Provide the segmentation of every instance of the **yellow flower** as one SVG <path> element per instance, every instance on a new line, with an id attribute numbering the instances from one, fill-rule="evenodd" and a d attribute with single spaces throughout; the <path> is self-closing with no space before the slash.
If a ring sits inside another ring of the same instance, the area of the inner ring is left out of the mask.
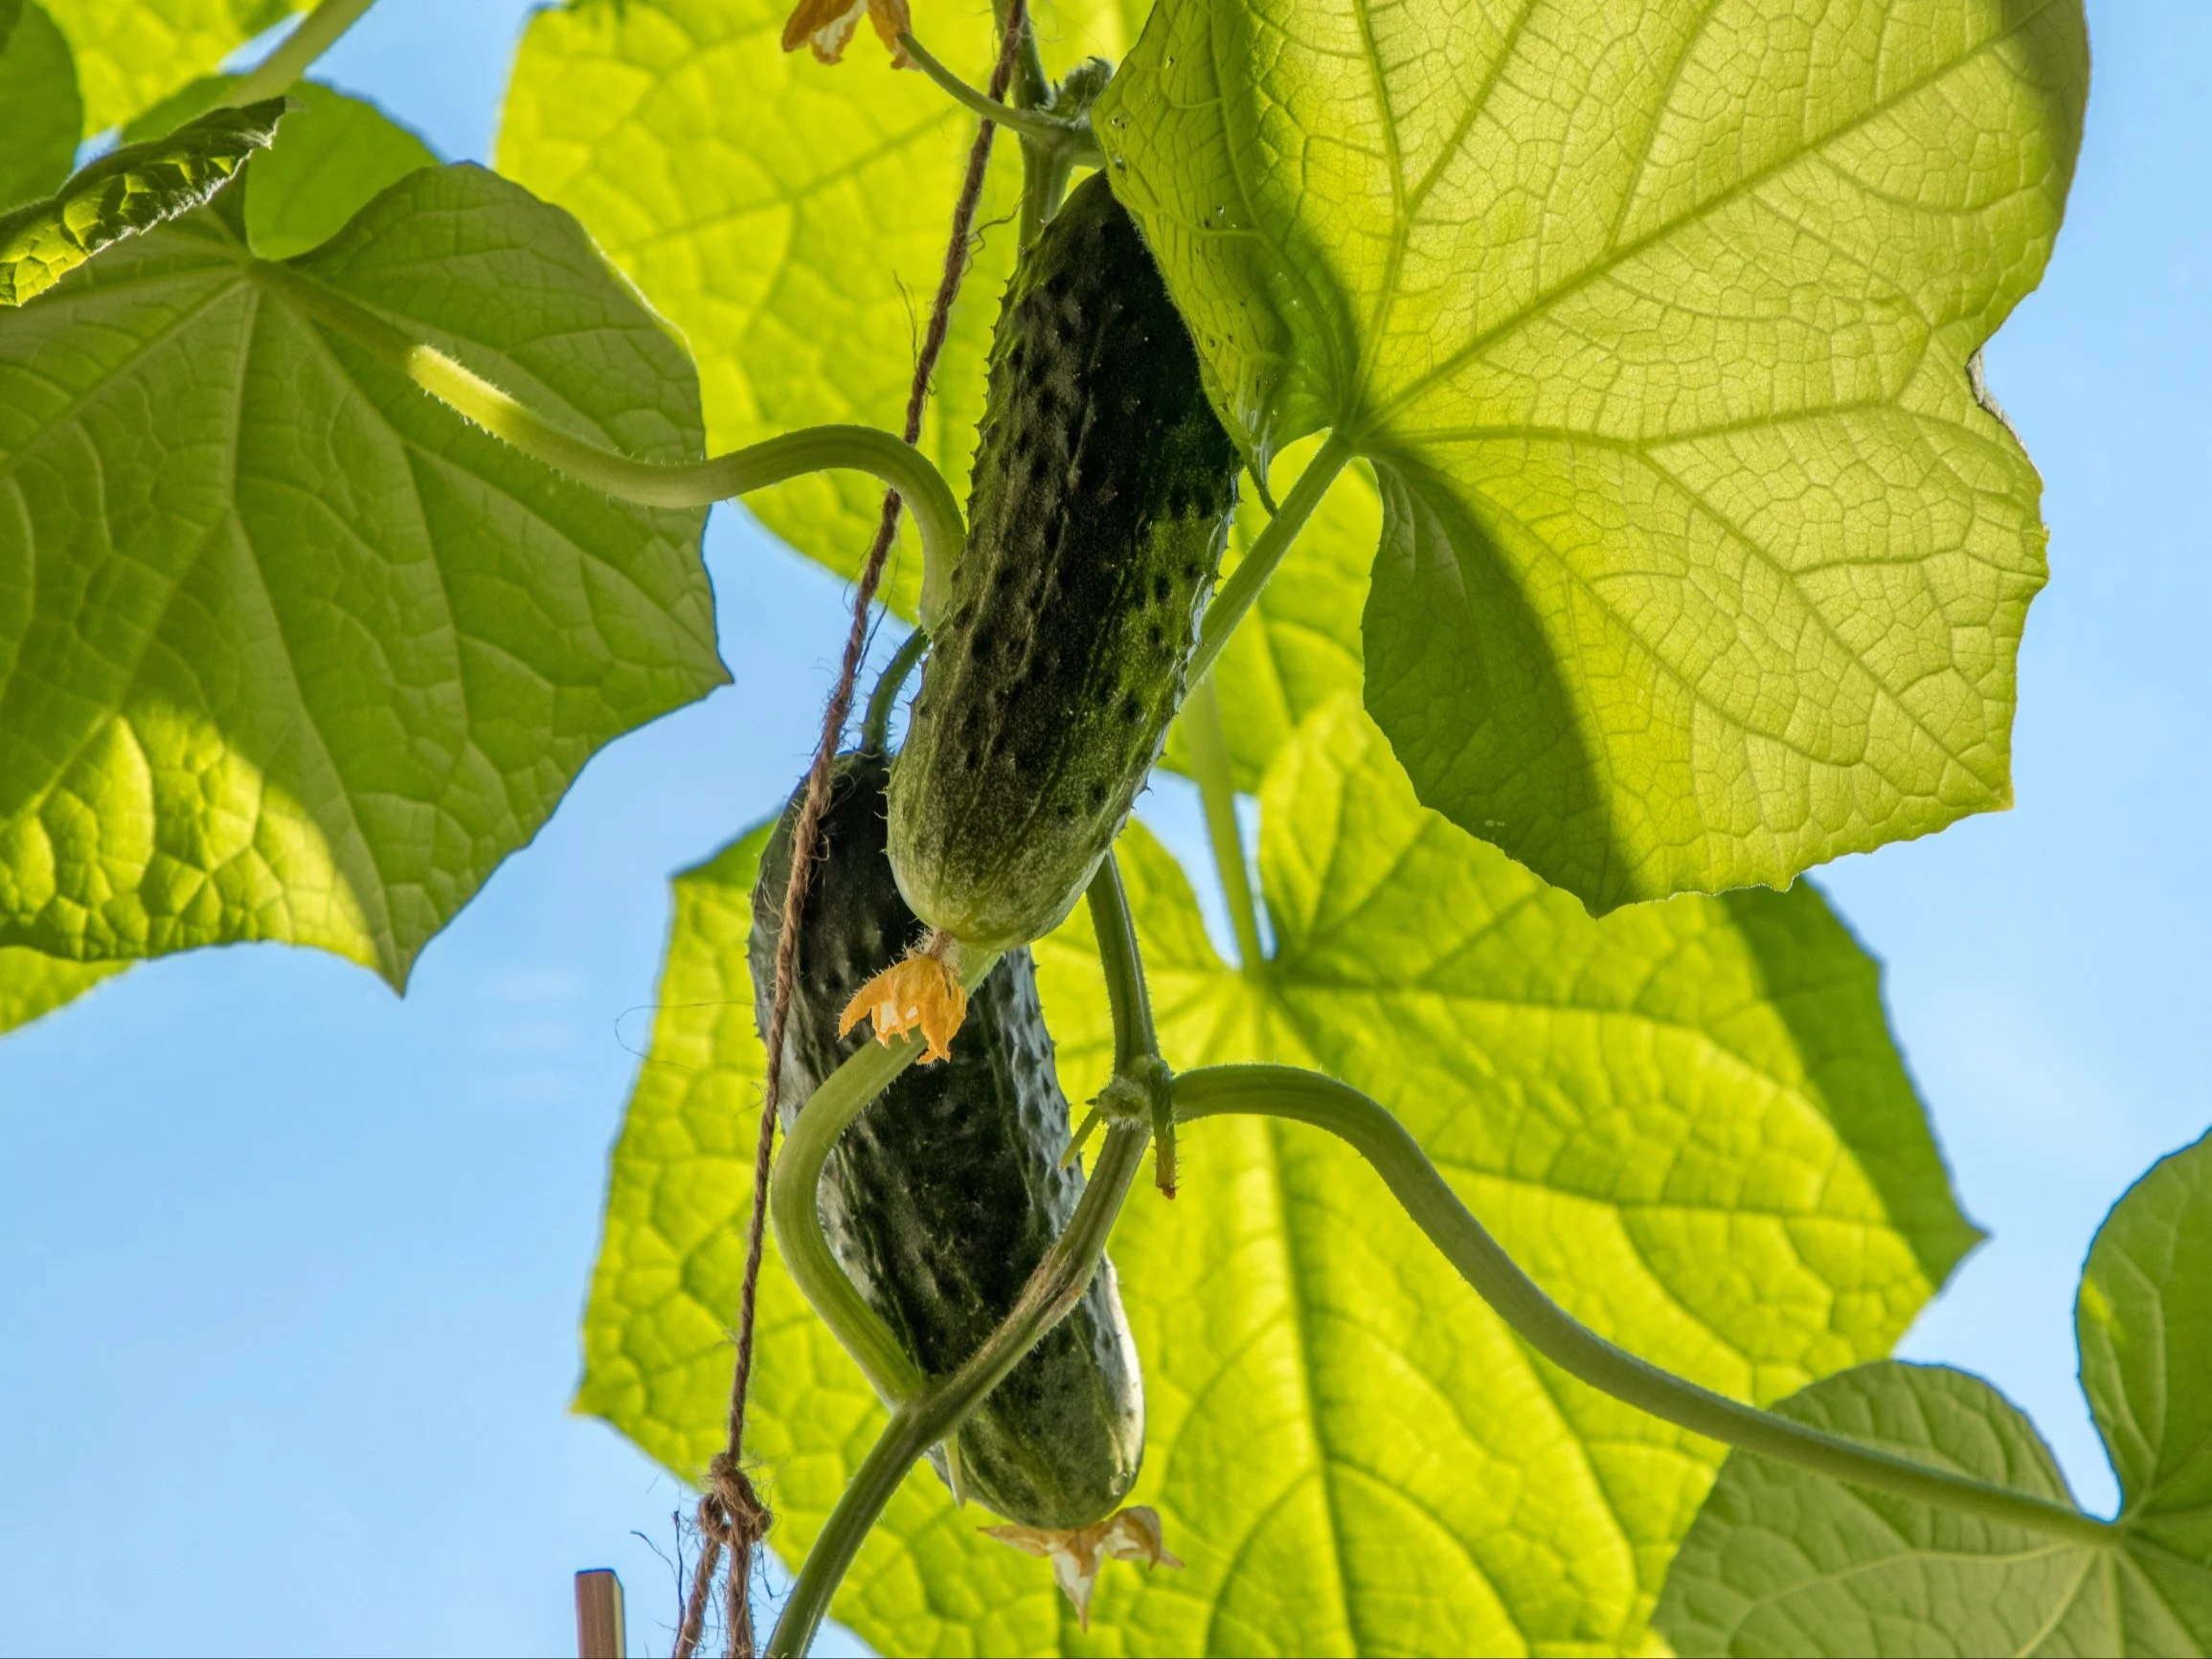
<path id="1" fill-rule="evenodd" d="M 869 17 L 880 38 L 892 54 L 892 67 L 906 67 L 909 60 L 898 41 L 912 27 L 906 0 L 801 0 L 784 26 L 781 42 L 786 53 L 809 43 L 816 58 L 824 63 L 838 63 L 864 12 Z"/>
<path id="2" fill-rule="evenodd" d="M 876 1039 L 887 1047 L 894 1036 L 917 1029 L 928 1044 L 921 1063 L 949 1058 L 949 1043 L 964 1020 L 968 995 L 955 973 L 940 956 L 926 949 L 914 953 L 868 981 L 844 1010 L 839 1036 L 847 1034 L 864 1018 L 871 1019 Z"/>
<path id="3" fill-rule="evenodd" d="M 1057 1582 L 1076 1608 L 1082 1629 L 1088 1630 L 1088 1607 L 1104 1557 L 1181 1569 L 1185 1564 L 1165 1550 L 1158 1513 L 1149 1506 L 1132 1506 L 1086 1528 L 1063 1530 L 1001 1525 L 979 1530 L 1031 1555 L 1050 1559 Z"/>

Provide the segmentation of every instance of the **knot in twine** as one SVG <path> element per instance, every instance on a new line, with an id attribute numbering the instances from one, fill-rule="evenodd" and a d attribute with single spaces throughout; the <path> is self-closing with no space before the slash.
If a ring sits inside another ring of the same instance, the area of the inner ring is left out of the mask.
<path id="1" fill-rule="evenodd" d="M 697 1523 L 701 1532 L 733 1554 L 747 1552 L 763 1537 L 774 1517 L 740 1467 L 728 1451 L 717 1452 L 709 1465 L 706 1486 L 698 1505 Z"/>

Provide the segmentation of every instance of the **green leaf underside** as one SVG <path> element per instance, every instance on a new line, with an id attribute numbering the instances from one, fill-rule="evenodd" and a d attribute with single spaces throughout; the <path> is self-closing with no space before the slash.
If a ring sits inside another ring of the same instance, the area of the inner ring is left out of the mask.
<path id="1" fill-rule="evenodd" d="M 438 165 L 439 158 L 418 136 L 392 121 L 372 103 L 312 82 L 301 81 L 288 94 L 296 104 L 267 155 L 258 159 L 246 183 L 245 224 L 249 245 L 259 258 L 275 260 L 293 258 L 316 248 L 337 234 L 362 207 L 411 171 Z"/>
<path id="2" fill-rule="evenodd" d="M 1281 953 L 1261 984 L 1240 978 L 1215 956 L 1181 871 L 1140 828 L 1120 843 L 1168 1058 L 1175 1065 L 1260 1058 L 1321 1065 L 1397 1110 L 1509 1248 L 1580 1315 L 1635 1350 L 1732 1393 L 1766 1399 L 1885 1351 L 1971 1242 L 1882 1020 L 1874 969 L 1810 889 L 1650 907 L 1601 923 L 1416 804 L 1357 708 L 1341 703 L 1313 719 L 1275 761 L 1263 795 L 1263 871 Z M 1670 1552 L 1704 1492 L 1718 1450 L 1590 1392 L 1523 1352 L 1338 1144 L 1299 1128 L 1235 1120 L 1185 1132 L 1181 1198 L 1135 1195 L 1112 1244 L 1145 1368 L 1150 1444 L 1136 1500 L 1159 1506 L 1183 1573 L 1108 1569 L 1086 1640 L 1039 1564 L 981 1537 L 926 1471 L 907 1481 L 848 1578 L 836 1613 L 884 1652 L 1517 1651 L 1566 1645 L 1636 1647 Z M 719 1447 L 760 1057 L 742 964 L 747 870 L 736 853 L 683 880 L 656 1037 L 617 1156 L 607 1241 L 587 1320 L 587 1374 L 580 1401 L 687 1476 Z M 765 1291 L 750 1448 L 774 1476 L 778 1548 L 794 1560 L 813 1537 L 882 1419 L 855 1370 L 779 1275 Z M 1037 949 L 1069 1096 L 1099 1087 L 1110 1043 L 1098 972 L 1079 922 Z"/>
<path id="3" fill-rule="evenodd" d="M 391 119 L 372 101 L 304 79 L 288 90 L 293 106 L 268 154 L 258 160 L 244 193 L 246 240 L 257 257 L 272 260 L 294 258 L 326 242 L 372 198 L 413 169 L 439 165 L 439 158 L 418 135 Z M 219 74 L 194 80 L 136 119 L 123 133 L 125 143 L 164 135 L 219 102 L 240 77 Z"/>
<path id="4" fill-rule="evenodd" d="M 687 336 L 700 370 L 711 444 L 718 452 L 808 424 L 851 420 L 901 431 L 915 352 L 944 264 L 949 223 L 975 122 L 917 72 L 896 72 L 866 29 L 837 67 L 779 49 L 787 0 L 656 0 L 656 4 L 547 10 L 530 19 L 509 87 L 497 153 L 501 169 L 576 213 L 616 262 Z M 984 356 L 1013 257 L 1020 171 L 1014 145 L 1002 134 L 976 223 L 981 236 L 956 309 L 919 443 L 962 499 L 983 404 Z M 792 547 L 847 576 L 857 571 L 880 522 L 882 485 L 855 473 L 801 479 L 748 498 L 747 507 Z M 1115 0 L 1061 0 L 1037 7 L 1042 41 L 1061 68 L 1093 52 L 1118 57 L 1136 32 Z M 993 58 L 988 7 L 955 7 L 916 14 L 916 32 L 939 57 L 981 85 Z M 886 582 L 891 606 L 911 619 L 920 587 L 919 543 L 909 522 Z"/>
<path id="5" fill-rule="evenodd" d="M 2212 1650 L 2212 1140 L 2203 1140 L 2157 1163 L 2116 1205 L 2089 1252 L 2076 1312 L 2084 1385 L 2122 1489 L 2121 1525 L 2110 1548 L 2086 1547 L 1843 1485 L 1740 1453 L 1731 1457 L 1679 1555 L 1655 1621 L 1682 1653 L 1944 1653 L 2201 1655 Z M 1883 1362 L 1817 1382 L 1781 1406 L 1786 1413 L 1920 1460 L 2065 1502 L 2071 1498 L 2033 1424 L 1983 1380 L 1956 1371 Z"/>
<path id="6" fill-rule="evenodd" d="M 1967 363 L 2043 269 L 2077 148 L 2087 59 L 2078 0 L 1433 0 L 1378 11 L 1354 0 L 1163 0 L 1098 116 L 1117 189 L 1140 215 L 1197 337 L 1222 409 L 1260 449 L 1327 425 L 1376 462 L 1388 519 L 1365 623 L 1368 702 L 1426 801 L 1599 909 L 1675 891 L 1784 884 L 1803 867 L 2007 804 L 2015 654 L 2025 607 L 2045 574 L 2037 477 L 1998 415 L 1976 399 Z"/>
<path id="7" fill-rule="evenodd" d="M 67 42 L 34 0 L 22 0 L 12 27 L 0 27 L 0 111 L 6 111 L 6 138 L 0 145 L 0 210 L 53 192 L 72 171 L 81 128 L 82 113 Z M 0 8 L 0 24 L 6 23 L 6 8 Z"/>
<path id="8" fill-rule="evenodd" d="M 41 0 L 73 46 L 84 100 L 85 132 L 98 133 L 126 123 L 193 80 L 214 71 L 231 53 L 293 11 L 305 10 L 312 0 Z"/>
<path id="9" fill-rule="evenodd" d="M 103 249 L 197 208 L 227 184 L 250 155 L 269 145 L 288 104 L 281 98 L 237 109 L 214 109 L 164 137 L 117 149 L 75 173 L 53 194 L 0 215 L 0 306 L 19 306 L 41 294 Z"/>
<path id="10" fill-rule="evenodd" d="M 103 979 L 121 971 L 122 964 L 70 962 L 22 948 L 0 948 L 0 1034 L 11 1032 L 77 998 Z"/>
<path id="11" fill-rule="evenodd" d="M 80 959 L 130 957 L 242 939 L 320 945 L 403 982 L 415 955 L 505 857 L 532 836 L 585 761 L 604 742 L 723 682 L 698 544 L 704 511 L 657 512 L 612 503 L 508 449 L 310 322 L 212 210 L 123 243 L 33 305 L 0 322 L 0 940 Z M 571 219 L 478 168 L 417 172 L 379 197 L 338 238 L 283 271 L 333 290 L 441 347 L 579 433 L 649 460 L 688 459 L 701 447 L 695 384 L 681 349 L 603 264 Z"/>
<path id="12" fill-rule="evenodd" d="M 1245 794 L 1256 791 L 1268 764 L 1306 715 L 1345 691 L 1357 692 L 1363 679 L 1360 622 L 1380 526 L 1379 499 L 1366 468 L 1356 463 L 1342 472 L 1210 670 L 1222 706 L 1233 785 Z M 1222 575 L 1228 578 L 1269 519 L 1248 476 L 1244 482 Z M 1319 443 L 1300 440 L 1275 459 L 1271 470 L 1271 491 L 1279 502 L 1298 476 Z M 1170 728 L 1164 759 L 1169 768 L 1188 774 L 1192 767 L 1181 724 Z"/>

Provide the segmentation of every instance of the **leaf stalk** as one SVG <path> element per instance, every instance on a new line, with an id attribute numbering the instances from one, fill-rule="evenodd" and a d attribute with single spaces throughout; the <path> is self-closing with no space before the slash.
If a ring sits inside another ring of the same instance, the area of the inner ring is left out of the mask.
<path id="1" fill-rule="evenodd" d="M 942 608 L 965 537 L 964 521 L 952 491 L 935 465 L 916 447 L 875 428 L 842 423 L 801 429 L 701 461 L 666 463 L 640 460 L 561 428 L 437 347 L 414 338 L 389 321 L 286 266 L 256 261 L 255 275 L 283 290 L 287 299 L 466 418 L 532 459 L 613 498 L 653 507 L 685 509 L 709 504 L 814 472 L 846 468 L 873 475 L 898 493 L 919 527 L 926 559 L 920 608 L 925 628 Z"/>
<path id="2" fill-rule="evenodd" d="M 1185 1122 L 1224 1114 L 1266 1114 L 1312 1125 L 1341 1137 L 1375 1169 L 1407 1213 L 1482 1299 L 1533 1349 L 1585 1383 L 1673 1424 L 1747 1451 L 1797 1465 L 1830 1478 L 1904 1496 L 2080 1545 L 2110 1547 L 2118 1535 L 2114 1525 L 2045 1499 L 1952 1473 L 1818 1430 L 1718 1394 L 1634 1356 L 1588 1329 L 1549 1298 L 1514 1262 L 1465 1206 L 1396 1118 L 1364 1093 L 1327 1077 L 1284 1065 L 1217 1065 L 1184 1073 L 1174 1083 L 1177 1117 Z"/>
<path id="3" fill-rule="evenodd" d="M 1185 735 L 1201 798 L 1217 875 L 1227 902 L 1238 946 L 1240 972 L 1249 980 L 1264 975 L 1266 959 L 1258 928 L 1253 885 L 1236 815 L 1235 796 L 1225 726 L 1216 686 L 1208 673 L 1185 701 L 1184 715 Z"/>
<path id="4" fill-rule="evenodd" d="M 899 692 L 928 646 L 929 635 L 918 627 L 911 632 L 878 677 L 865 712 L 862 726 L 861 746 L 865 751 L 882 752 L 887 746 L 890 719 Z"/>
<path id="5" fill-rule="evenodd" d="M 276 45 L 261 63 L 225 89 L 218 101 L 221 106 L 239 107 L 284 94 L 370 8 L 374 0 L 325 0 Z"/>
<path id="6" fill-rule="evenodd" d="M 1258 534 L 1234 572 L 1218 590 L 1204 614 L 1199 639 L 1185 673 L 1193 685 L 1205 676 L 1343 466 L 1352 459 L 1353 449 L 1333 433 L 1318 450 L 1267 526 Z"/>
<path id="7" fill-rule="evenodd" d="M 963 80 L 909 33 L 898 36 L 900 46 L 918 68 L 954 100 L 977 115 L 1048 149 L 1066 151 L 1071 164 L 1103 165 L 1103 154 L 1087 121 L 1071 121 L 1039 108 L 1000 101 Z"/>

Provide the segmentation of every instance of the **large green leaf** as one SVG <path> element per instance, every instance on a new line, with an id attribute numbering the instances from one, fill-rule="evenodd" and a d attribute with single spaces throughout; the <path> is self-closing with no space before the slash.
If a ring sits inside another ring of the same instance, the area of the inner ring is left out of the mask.
<path id="1" fill-rule="evenodd" d="M 1728 1392 L 1766 1400 L 1885 1350 L 1971 1242 L 1885 1026 L 1872 965 L 1810 889 L 1652 906 L 1601 922 L 1418 805 L 1371 728 L 1343 703 L 1311 719 L 1275 761 L 1263 794 L 1263 858 L 1279 954 L 1250 979 L 1215 955 L 1181 871 L 1140 829 L 1121 845 L 1170 1062 L 1275 1058 L 1321 1065 L 1397 1110 L 1518 1258 L 1584 1318 L 1636 1350 Z M 1521 1349 L 1341 1147 L 1300 1127 L 1210 1122 L 1185 1135 L 1182 1197 L 1137 1193 L 1112 1244 L 1146 1371 L 1150 1444 L 1137 1500 L 1160 1507 L 1183 1573 L 1109 1569 L 1084 1639 L 1041 1564 L 982 1538 L 925 1470 L 909 1479 L 860 1556 L 836 1612 L 884 1651 L 1164 1652 L 1491 1651 L 1636 1646 L 1667 1558 L 1707 1486 L 1719 1450 L 1582 1388 Z M 653 1046 L 617 1154 L 606 1248 L 587 1321 L 589 1364 L 581 1400 L 687 1476 L 719 1447 L 760 1052 L 746 1014 L 744 854 L 684 878 Z M 779 1551 L 803 1551 L 883 1419 L 857 1372 L 779 1277 L 767 1289 L 751 1449 L 774 1474 Z M 1109 1042 L 1096 967 L 1079 921 L 1037 952 L 1070 1095 L 1098 1087 Z"/>
<path id="2" fill-rule="evenodd" d="M 243 107 L 214 109 L 163 137 L 119 148 L 71 175 L 49 196 L 24 204 L 0 217 L 0 306 L 18 306 L 45 292 L 105 247 L 193 210 L 224 187 L 255 151 L 268 146 L 288 106 L 284 100 L 272 100 Z"/>
<path id="3" fill-rule="evenodd" d="M 919 73 L 894 72 L 869 39 L 856 44 L 838 67 L 779 50 L 788 0 L 642 0 L 542 11 L 530 22 L 509 86 L 497 153 L 500 168 L 576 213 L 619 265 L 688 337 L 700 369 L 711 446 L 719 451 L 815 422 L 850 421 L 900 429 L 918 339 L 943 266 L 951 212 L 975 123 Z M 1001 142 L 978 222 L 981 237 L 953 323 L 920 444 L 962 496 L 983 402 L 983 354 L 1012 260 L 1018 171 L 1011 144 Z M 854 474 L 799 480 L 748 499 L 748 506 L 793 547 L 844 573 L 856 571 L 879 522 L 882 487 Z M 1131 35 L 1117 0 L 1060 0 L 1038 7 L 1043 39 L 1063 67 L 1090 52 L 1118 56 Z M 914 24 L 930 50 L 980 84 L 993 57 L 988 6 L 923 10 Z M 911 617 L 921 570 L 911 526 L 888 585 L 892 606 Z"/>
<path id="4" fill-rule="evenodd" d="M 125 123 L 192 80 L 214 70 L 236 49 L 292 11 L 305 9 L 312 0 L 41 0 L 73 46 L 84 100 L 85 130 L 94 134 Z"/>
<path id="5" fill-rule="evenodd" d="M 0 1035 L 15 1029 L 70 1001 L 121 970 L 121 964 L 97 963 L 87 964 L 61 960 L 34 951 L 18 948 L 0 948 Z"/>
<path id="6" fill-rule="evenodd" d="M 401 981 L 423 944 L 542 823 L 580 767 L 606 741 L 719 684 L 709 590 L 696 551 L 704 512 L 655 512 L 613 503 L 505 448 L 307 318 L 286 284 L 322 284 L 456 355 L 576 431 L 647 459 L 695 457 L 700 446 L 695 383 L 683 353 L 565 215 L 475 168 L 414 173 L 378 198 L 325 248 L 282 267 L 252 260 L 228 215 L 205 211 L 122 244 L 0 325 L 0 938 L 79 959 L 134 956 L 246 938 L 321 945 Z"/>
<path id="7" fill-rule="evenodd" d="M 1601 910 L 1629 900 L 1788 880 L 1807 865 L 2007 804 L 2015 655 L 2025 607 L 2044 577 L 2038 479 L 1969 364 L 2041 273 L 2056 232 L 2078 140 L 2088 58 L 2078 0 L 1433 0 L 1378 10 L 1357 0 L 1163 0 L 1098 114 L 1117 189 L 1139 213 L 1197 337 L 1224 415 L 1259 452 L 1324 425 L 1377 464 L 1388 524 L 1366 618 L 1367 700 L 1427 802 Z"/>
<path id="8" fill-rule="evenodd" d="M 2212 1138 L 2161 1160 L 2119 1201 L 2090 1249 L 2077 1308 L 2083 1380 L 2123 1491 L 2119 1523 L 2108 1547 L 2082 1544 L 1835 1482 L 1739 1452 L 1729 1460 L 1676 1560 L 1656 1621 L 1682 1653 L 1950 1653 L 2201 1655 L 2212 1651 Z M 1918 1460 L 2068 1504 L 2072 1499 L 2035 1427 L 1983 1380 L 1956 1371 L 1883 1362 L 1818 1382 L 1779 1407 L 1788 1414 Z"/>
<path id="9" fill-rule="evenodd" d="M 75 69 L 66 41 L 35 0 L 11 0 L 0 8 L 0 111 L 6 111 L 6 131 L 0 139 L 0 210 L 52 192 L 71 172 L 81 129 L 81 112 Z M 19 5 L 21 9 L 9 26 L 6 11 Z"/>

